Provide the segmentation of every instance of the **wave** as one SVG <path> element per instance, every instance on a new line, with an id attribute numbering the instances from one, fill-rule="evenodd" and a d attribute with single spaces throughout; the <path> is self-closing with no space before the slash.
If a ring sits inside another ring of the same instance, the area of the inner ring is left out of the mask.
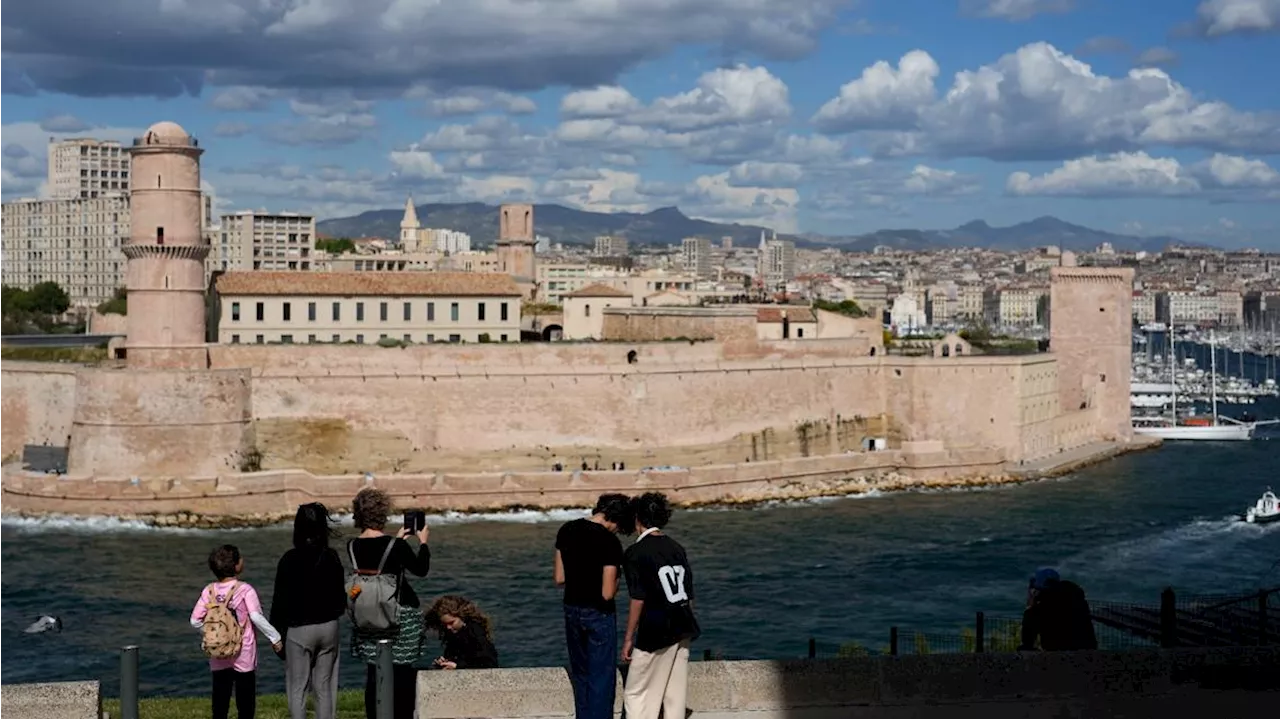
<path id="1" fill-rule="evenodd" d="M 1062 562 L 1060 566 L 1108 570 L 1109 569 L 1152 567 L 1209 562 L 1220 557 L 1229 557 L 1238 550 L 1240 543 L 1280 534 L 1280 523 L 1261 525 L 1246 523 L 1236 514 L 1216 519 L 1198 518 L 1186 523 L 1139 537 L 1095 547 Z"/>

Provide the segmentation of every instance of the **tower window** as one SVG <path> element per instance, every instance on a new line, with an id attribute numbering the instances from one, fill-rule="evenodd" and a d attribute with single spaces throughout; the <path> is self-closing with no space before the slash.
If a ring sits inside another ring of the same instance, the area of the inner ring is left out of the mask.
<path id="1" fill-rule="evenodd" d="M 160 189 L 162 185 L 161 180 L 161 175 L 157 173 L 157 183 L 156 187 Z"/>
<path id="2" fill-rule="evenodd" d="M 156 237 L 158 245 L 164 245 L 164 227 L 156 227 Z"/>

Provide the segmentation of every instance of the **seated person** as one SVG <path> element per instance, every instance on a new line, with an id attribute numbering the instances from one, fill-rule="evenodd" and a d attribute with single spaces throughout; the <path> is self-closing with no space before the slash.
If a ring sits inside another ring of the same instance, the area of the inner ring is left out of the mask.
<path id="1" fill-rule="evenodd" d="M 491 622 L 475 603 L 461 596 L 448 595 L 438 598 L 426 613 L 425 622 L 426 627 L 437 632 L 443 647 L 442 655 L 434 661 L 434 666 L 441 669 L 497 668 L 498 664 L 497 652 L 492 640 Z"/>

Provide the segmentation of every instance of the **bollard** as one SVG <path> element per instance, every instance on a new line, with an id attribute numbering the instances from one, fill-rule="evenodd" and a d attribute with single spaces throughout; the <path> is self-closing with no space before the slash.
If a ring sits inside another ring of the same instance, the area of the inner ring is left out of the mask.
<path id="1" fill-rule="evenodd" d="M 891 656 L 898 656 L 898 627 L 892 626 L 890 629 L 890 641 L 889 652 Z"/>
<path id="2" fill-rule="evenodd" d="M 815 659 L 817 655 L 817 651 L 816 638 L 811 637 L 809 640 L 808 653 L 808 657 L 811 659 Z"/>
<path id="3" fill-rule="evenodd" d="M 704 661 L 713 661 L 713 653 L 711 649 L 704 649 Z"/>
<path id="4" fill-rule="evenodd" d="M 1171 587 L 1166 589 L 1161 593 L 1160 626 L 1161 648 L 1175 648 L 1178 643 L 1176 597 L 1174 591 Z"/>
<path id="5" fill-rule="evenodd" d="M 376 676 L 376 719 L 393 719 L 394 707 L 394 685 L 392 653 L 392 640 L 383 639 L 378 641 Z"/>
<path id="6" fill-rule="evenodd" d="M 122 719 L 139 719 L 139 650 L 136 645 L 125 646 L 121 651 L 120 689 L 121 715 Z"/>
<path id="7" fill-rule="evenodd" d="M 984 612 L 979 611 L 976 615 L 975 636 L 975 653 L 983 653 L 985 650 L 985 617 Z"/>
<path id="8" fill-rule="evenodd" d="M 1263 646 L 1269 644 L 1268 629 L 1268 604 L 1269 592 L 1260 592 L 1259 599 L 1258 613 L 1259 627 L 1259 636 L 1258 645 Z"/>

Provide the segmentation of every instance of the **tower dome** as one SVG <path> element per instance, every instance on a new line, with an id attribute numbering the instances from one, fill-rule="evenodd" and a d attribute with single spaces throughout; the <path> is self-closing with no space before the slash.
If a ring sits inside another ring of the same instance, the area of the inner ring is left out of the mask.
<path id="1" fill-rule="evenodd" d="M 143 137 L 143 144 L 188 144 L 191 138 L 187 132 L 178 124 L 170 121 L 162 121 L 154 124 L 148 128 Z"/>

